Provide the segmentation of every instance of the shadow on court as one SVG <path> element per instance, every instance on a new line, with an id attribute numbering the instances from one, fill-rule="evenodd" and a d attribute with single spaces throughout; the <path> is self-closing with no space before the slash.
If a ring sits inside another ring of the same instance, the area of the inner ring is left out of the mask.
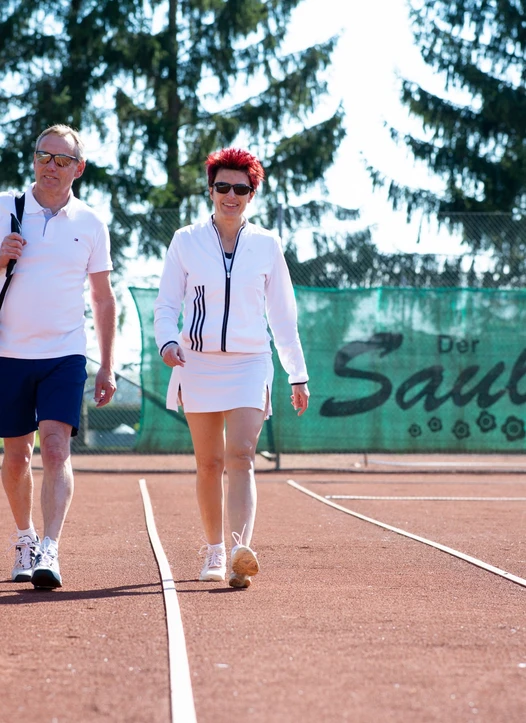
<path id="1" fill-rule="evenodd" d="M 32 604 L 34 603 L 55 601 L 60 602 L 95 599 L 129 597 L 129 596 L 162 595 L 161 585 L 157 583 L 140 585 L 125 586 L 95 590 L 76 591 L 60 589 L 46 589 L 25 588 L 7 594 L 0 592 L 0 605 Z M 141 588 L 156 588 L 153 590 L 145 590 Z"/>

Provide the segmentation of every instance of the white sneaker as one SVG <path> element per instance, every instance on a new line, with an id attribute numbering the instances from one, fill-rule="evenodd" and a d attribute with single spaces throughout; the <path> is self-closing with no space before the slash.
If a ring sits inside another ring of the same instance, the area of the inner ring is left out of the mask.
<path id="1" fill-rule="evenodd" d="M 199 581 L 224 581 L 226 576 L 226 550 L 218 545 L 207 545 L 206 548 L 206 559 L 199 576 Z"/>
<path id="2" fill-rule="evenodd" d="M 11 547 L 15 547 L 15 563 L 12 571 L 11 578 L 13 582 L 30 582 L 32 575 L 32 571 L 36 555 L 39 550 L 40 542 L 38 535 L 35 541 L 28 535 L 24 535 L 20 537 L 15 532 L 11 540 Z"/>
<path id="3" fill-rule="evenodd" d="M 62 587 L 62 580 L 59 567 L 57 550 L 55 546 L 50 545 L 51 541 L 49 537 L 45 537 L 37 554 L 33 568 L 33 573 L 31 579 L 32 584 L 37 588 L 46 588 L 50 589 Z"/>
<path id="4" fill-rule="evenodd" d="M 251 582 L 250 578 L 258 573 L 260 568 L 257 558 L 257 554 L 249 547 L 241 544 L 237 544 L 232 548 L 231 555 L 231 566 L 232 570 L 229 579 L 229 586 L 236 588 L 245 588 L 250 586 Z"/>

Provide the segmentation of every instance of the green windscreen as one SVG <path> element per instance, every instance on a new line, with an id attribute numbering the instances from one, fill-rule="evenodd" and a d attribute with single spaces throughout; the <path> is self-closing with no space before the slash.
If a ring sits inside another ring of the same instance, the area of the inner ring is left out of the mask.
<path id="1" fill-rule="evenodd" d="M 303 452 L 523 452 L 525 435 L 526 371 L 526 291 L 454 289 L 413 289 L 395 288 L 336 290 L 295 287 L 300 333 L 309 371 L 311 396 L 309 411 L 298 420 L 290 404 L 290 387 L 274 351 L 275 376 L 272 423 L 266 423 L 259 447 L 284 453 Z M 165 410 L 164 403 L 170 370 L 162 364 L 153 338 L 153 307 L 157 290 L 132 288 L 132 293 L 140 315 L 143 342 L 141 366 L 143 403 L 137 450 L 145 452 L 191 452 L 191 441 L 183 416 Z"/>

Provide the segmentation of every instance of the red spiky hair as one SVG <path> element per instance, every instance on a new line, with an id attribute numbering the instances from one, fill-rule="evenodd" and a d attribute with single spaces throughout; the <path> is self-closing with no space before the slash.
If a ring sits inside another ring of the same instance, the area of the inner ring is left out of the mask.
<path id="1" fill-rule="evenodd" d="M 205 163 L 207 169 L 208 185 L 212 186 L 215 180 L 217 173 L 220 168 L 243 171 L 248 175 L 251 185 L 255 191 L 265 176 L 265 172 L 259 160 L 253 155 L 246 150 L 234 148 L 224 148 L 210 154 Z"/>

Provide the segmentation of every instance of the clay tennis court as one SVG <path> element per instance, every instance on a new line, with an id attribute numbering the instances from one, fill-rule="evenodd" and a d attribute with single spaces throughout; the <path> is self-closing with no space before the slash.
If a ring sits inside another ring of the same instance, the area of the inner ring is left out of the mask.
<path id="1" fill-rule="evenodd" d="M 233 590 L 224 583 L 199 583 L 201 528 L 195 501 L 192 457 L 75 457 L 76 491 L 61 541 L 60 558 L 64 587 L 55 591 L 35 591 L 30 584 L 11 584 L 12 550 L 3 558 L 0 587 L 2 645 L 0 651 L 1 721 L 83 722 L 108 721 L 220 723 L 241 720 L 268 723 L 338 721 L 366 723 L 450 722 L 521 723 L 526 719 L 526 544 L 526 458 L 518 457 L 367 458 L 357 455 L 317 458 L 283 457 L 280 471 L 258 456 L 258 516 L 253 544 L 262 568 L 249 590 Z M 175 585 L 161 570 L 152 544 L 145 499 L 150 501 L 154 524 Z M 6 545 L 13 526 L 5 497 L 1 494 L 0 515 Z M 176 629 L 166 626 L 180 617 L 185 645 Z M 38 494 L 41 476 L 38 456 L 34 462 Z"/>

